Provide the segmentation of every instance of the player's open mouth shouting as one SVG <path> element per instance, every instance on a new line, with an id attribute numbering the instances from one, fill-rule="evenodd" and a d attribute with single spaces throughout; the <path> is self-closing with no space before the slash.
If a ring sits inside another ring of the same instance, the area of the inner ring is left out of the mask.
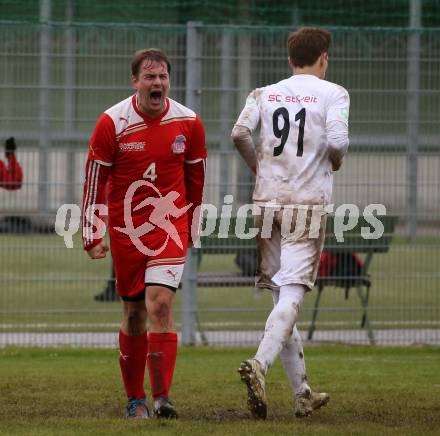
<path id="1" fill-rule="evenodd" d="M 163 94 L 161 90 L 154 90 L 149 94 L 149 98 L 151 102 L 152 106 L 159 106 L 159 107 L 163 105 L 162 100 L 162 98 Z"/>

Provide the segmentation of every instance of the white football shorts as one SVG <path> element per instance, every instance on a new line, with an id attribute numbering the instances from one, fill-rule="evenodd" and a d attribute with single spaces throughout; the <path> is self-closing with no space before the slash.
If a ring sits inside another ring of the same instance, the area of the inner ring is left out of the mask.
<path id="1" fill-rule="evenodd" d="M 147 264 L 147 267 L 145 271 L 145 284 L 153 284 L 164 285 L 168 287 L 176 289 L 179 287 L 183 273 L 184 267 L 184 262 L 179 264 L 159 264 L 153 265 Z"/>
<path id="2" fill-rule="evenodd" d="M 326 215 L 322 209 L 305 206 L 294 206 L 281 209 L 266 207 L 262 208 L 262 214 L 256 217 L 255 225 L 259 230 L 257 237 L 257 265 L 255 286 L 259 288 L 277 289 L 281 286 L 292 284 L 304 284 L 309 290 L 313 288 L 318 272 L 320 257 L 324 245 L 325 235 Z"/>

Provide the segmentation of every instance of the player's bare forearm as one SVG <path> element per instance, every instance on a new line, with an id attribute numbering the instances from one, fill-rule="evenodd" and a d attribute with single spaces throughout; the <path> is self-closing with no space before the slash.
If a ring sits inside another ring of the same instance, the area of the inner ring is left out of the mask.
<path id="1" fill-rule="evenodd" d="M 98 259 L 105 258 L 106 254 L 109 250 L 109 248 L 107 244 L 104 240 L 101 240 L 97 245 L 87 250 L 87 252 L 90 258 L 94 259 Z"/>
<path id="2" fill-rule="evenodd" d="M 237 125 L 232 129 L 231 137 L 233 141 L 235 146 L 245 162 L 252 172 L 256 175 L 257 161 L 255 147 L 250 130 L 243 126 Z"/>

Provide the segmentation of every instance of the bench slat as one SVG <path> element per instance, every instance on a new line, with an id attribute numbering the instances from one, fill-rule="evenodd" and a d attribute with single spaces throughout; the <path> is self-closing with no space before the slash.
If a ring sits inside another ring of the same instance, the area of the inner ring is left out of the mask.
<path id="1" fill-rule="evenodd" d="M 216 287 L 229 286 L 233 287 L 248 286 L 254 286 L 255 282 L 254 276 L 244 276 L 237 272 L 225 272 L 221 273 L 211 272 L 199 272 L 197 278 L 197 282 L 198 286 L 203 287 Z"/>

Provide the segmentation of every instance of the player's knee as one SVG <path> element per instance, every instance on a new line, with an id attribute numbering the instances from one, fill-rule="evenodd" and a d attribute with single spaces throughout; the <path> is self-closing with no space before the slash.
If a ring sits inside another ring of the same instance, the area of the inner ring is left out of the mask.
<path id="1" fill-rule="evenodd" d="M 130 309 L 125 312 L 125 318 L 124 320 L 127 326 L 127 329 L 132 332 L 138 330 L 143 331 L 145 328 L 145 321 L 146 319 L 144 311 L 137 309 Z"/>
<path id="2" fill-rule="evenodd" d="M 292 334 L 295 324 L 297 311 L 296 308 L 290 305 L 283 306 L 277 305 L 272 312 L 267 321 L 266 327 L 266 331 L 270 330 L 274 330 L 276 335 L 284 342 L 288 341 Z"/>
<path id="3" fill-rule="evenodd" d="M 278 309 L 274 311 L 275 313 L 274 314 L 277 320 L 281 323 L 289 327 L 289 328 L 291 334 L 296 319 L 297 313 L 297 309 L 295 305 L 289 305 L 287 306 L 276 308 Z"/>
<path id="4" fill-rule="evenodd" d="M 171 315 L 171 307 L 170 302 L 165 299 L 157 298 L 150 306 L 149 313 L 151 318 L 152 318 L 159 321 L 168 321 Z"/>

